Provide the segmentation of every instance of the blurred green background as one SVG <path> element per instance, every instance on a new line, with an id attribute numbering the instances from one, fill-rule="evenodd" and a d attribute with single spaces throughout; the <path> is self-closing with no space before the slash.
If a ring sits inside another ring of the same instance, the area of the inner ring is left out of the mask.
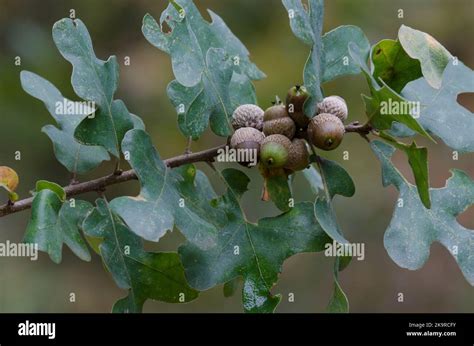
<path id="1" fill-rule="evenodd" d="M 69 174 L 54 158 L 50 141 L 40 130 L 43 125 L 54 123 L 42 103 L 27 95 L 20 87 L 19 72 L 24 69 L 37 73 L 55 83 L 67 98 L 77 99 L 70 85 L 71 66 L 58 54 L 51 37 L 51 28 L 56 20 L 68 16 L 70 9 L 75 9 L 77 17 L 84 21 L 91 34 L 97 56 L 105 61 L 109 55 L 116 55 L 122 63 L 120 86 L 116 97 L 124 100 L 129 110 L 142 117 L 162 157 L 174 156 L 184 151 L 185 141 L 178 129 L 175 112 L 166 96 L 166 84 L 173 79 L 169 57 L 149 44 L 141 34 L 141 20 L 147 11 L 157 18 L 167 5 L 166 1 L 141 0 L 59 1 L 0 0 L 0 165 L 9 165 L 20 173 L 19 194 L 27 198 L 37 179 L 47 179 L 64 185 L 69 182 Z M 352 199 L 336 198 L 336 207 L 340 224 L 350 241 L 366 243 L 365 261 L 354 261 L 341 275 L 342 285 L 348 296 L 352 312 L 474 312 L 474 290 L 465 280 L 451 255 L 437 243 L 432 246 L 430 258 L 421 270 L 409 271 L 398 267 L 388 256 L 383 246 L 383 233 L 389 222 L 397 194 L 394 188 L 382 189 L 379 164 L 365 142 L 358 135 L 348 135 L 339 149 L 326 156 L 342 163 L 356 183 L 356 194 Z M 36 263 L 24 258 L 0 258 L 0 312 L 108 312 L 116 300 L 127 293 L 117 288 L 96 255 L 90 263 L 82 262 L 65 249 L 62 263 L 55 266 L 44 253 Z M 468 66 L 474 67 L 473 26 L 474 0 L 436 1 L 327 0 L 326 4 L 324 32 L 346 23 L 360 26 L 373 44 L 384 38 L 395 38 L 400 25 L 405 24 L 431 34 Z M 294 37 L 289 27 L 287 14 L 279 0 L 208 0 L 196 2 L 205 17 L 210 18 L 205 11 L 208 7 L 221 16 L 251 52 L 251 58 L 269 77 L 256 83 L 259 105 L 267 108 L 276 93 L 283 97 L 291 85 L 302 82 L 302 71 L 309 49 Z M 302 254 L 285 261 L 279 282 L 272 292 L 284 295 L 277 312 L 322 312 L 332 292 L 332 261 L 321 254 Z M 202 293 L 199 299 L 188 304 L 177 305 L 148 301 L 145 306 L 146 312 L 241 312 L 240 290 L 232 298 L 224 298 L 221 286 Z M 452 151 L 441 143 L 434 145 L 420 139 L 419 143 L 429 145 L 431 186 L 442 187 L 452 167 L 462 169 L 474 177 L 474 155 L 462 155 L 458 161 L 452 161 Z M 349 104 L 350 120 L 365 120 L 360 93 L 367 93 L 367 86 L 360 75 L 334 81 L 324 86 L 325 95 L 336 94 L 343 96 Z M 255 170 L 245 170 L 254 178 L 243 202 L 250 219 L 278 214 L 277 209 L 259 200 L 262 182 Z M 28 211 L 0 218 L 0 241 L 21 242 L 29 216 Z M 158 244 L 146 244 L 150 250 L 174 250 L 183 239 L 176 231 L 169 234 Z M 111 198 L 119 194 L 137 194 L 139 187 L 137 181 L 109 188 L 106 195 Z M 207 134 L 192 146 L 195 151 L 222 143 L 224 139 Z M 298 200 L 313 199 L 302 177 L 296 177 L 295 193 Z M 398 153 L 393 160 L 406 176 L 413 181 L 405 156 Z M 474 207 L 457 218 L 465 227 L 474 228 Z M 82 180 L 99 176 L 112 171 L 112 164 L 108 163 Z M 462 104 L 473 110 L 474 101 L 472 94 L 462 97 Z M 14 153 L 19 150 L 22 154 L 22 161 L 14 161 Z M 343 162 L 341 153 L 349 150 L 350 159 Z M 68 299 L 71 292 L 76 293 L 76 303 L 70 303 Z M 397 9 L 404 9 L 404 19 L 397 18 Z M 21 66 L 14 66 L 15 56 L 21 56 Z M 125 56 L 130 56 L 131 66 L 123 66 Z M 397 293 L 404 293 L 404 303 L 397 301 Z M 295 302 L 288 302 L 289 292 L 295 293 Z M 89 193 L 85 198 L 92 201 L 98 196 Z M 213 179 L 217 190 L 222 192 L 222 187 Z M 1 192 L 2 203 L 8 198 Z M 209 172 L 204 164 L 200 168 Z"/>

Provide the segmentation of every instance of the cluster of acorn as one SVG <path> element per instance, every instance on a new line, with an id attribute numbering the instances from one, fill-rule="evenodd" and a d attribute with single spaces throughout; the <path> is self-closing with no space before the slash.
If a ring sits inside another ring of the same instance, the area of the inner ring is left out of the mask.
<path id="1" fill-rule="evenodd" d="M 318 105 L 317 113 L 310 119 L 303 113 L 303 105 L 309 95 L 305 87 L 296 85 L 289 90 L 286 99 L 286 105 L 277 100 L 273 105 L 264 111 L 256 105 L 248 104 L 239 106 L 233 113 L 232 122 L 235 131 L 230 141 L 231 147 L 235 149 L 247 149 L 256 150 L 260 164 L 260 168 L 264 176 L 274 173 L 279 175 L 283 172 L 288 175 L 296 171 L 305 169 L 309 164 L 309 155 L 305 139 L 318 148 L 325 150 L 332 150 L 338 147 L 342 140 L 345 130 L 343 122 L 347 119 L 348 111 L 345 101 L 340 96 L 330 96 L 325 98 Z M 250 162 L 238 162 L 247 167 Z"/>

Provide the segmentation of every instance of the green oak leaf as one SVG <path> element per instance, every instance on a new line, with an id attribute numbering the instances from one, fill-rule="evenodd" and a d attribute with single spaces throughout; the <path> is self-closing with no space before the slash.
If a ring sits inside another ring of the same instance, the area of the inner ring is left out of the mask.
<path id="1" fill-rule="evenodd" d="M 422 75 L 421 69 L 419 61 L 410 57 L 404 50 L 399 41 L 396 40 L 384 39 L 372 47 L 371 56 L 373 69 L 372 73 L 374 78 L 378 81 L 380 79 L 393 90 L 399 94 L 408 82 L 420 78 Z"/>
<path id="2" fill-rule="evenodd" d="M 343 25 L 345 26 L 340 26 L 324 34 L 322 38 L 323 48 L 322 69 L 323 67 L 322 83 L 328 82 L 337 78 L 347 75 L 352 75 L 359 74 L 361 71 L 359 66 L 351 58 L 348 49 L 349 42 L 352 42 L 357 45 L 364 56 L 368 57 L 370 50 L 370 44 L 367 38 L 363 32 L 359 27 L 351 25 Z"/>
<path id="3" fill-rule="evenodd" d="M 351 262 L 351 257 L 336 257 L 334 265 L 333 275 L 334 279 L 334 287 L 333 294 L 328 305 L 326 309 L 327 312 L 336 313 L 345 313 L 349 312 L 349 302 L 346 295 L 343 290 L 339 282 L 339 272 L 343 270 Z"/>
<path id="4" fill-rule="evenodd" d="M 265 178 L 265 185 L 268 192 L 270 198 L 277 208 L 282 211 L 287 211 L 291 209 L 290 204 L 290 199 L 292 198 L 292 194 L 291 187 L 289 179 L 286 174 L 271 174 Z"/>
<path id="5" fill-rule="evenodd" d="M 126 132 L 134 127 L 134 121 L 122 100 L 113 100 L 113 98 L 118 86 L 119 74 L 119 68 L 116 57 L 112 56 L 106 61 L 101 60 L 96 57 L 93 48 L 91 38 L 83 22 L 78 19 L 65 18 L 55 23 L 53 27 L 53 39 L 62 56 L 72 64 L 73 70 L 71 82 L 76 94 L 83 99 L 95 103 L 97 108 L 94 118 L 86 118 L 75 128 L 75 136 L 81 143 L 89 145 L 101 145 L 117 158 L 120 154 L 120 143 Z"/>
<path id="6" fill-rule="evenodd" d="M 373 141 L 370 146 L 382 163 L 382 177 L 384 186 L 394 185 L 400 192 L 399 200 L 390 223 L 384 237 L 384 244 L 391 258 L 401 267 L 413 270 L 421 268 L 429 257 L 431 244 L 435 241 L 441 243 L 453 256 L 469 283 L 474 286 L 474 231 L 461 226 L 455 218 L 474 203 L 474 182 L 467 174 L 459 170 L 452 170 L 452 175 L 448 180 L 444 188 L 430 188 L 431 204 L 431 209 L 425 209 L 418 197 L 416 188 L 403 178 L 401 174 L 390 161 L 395 149 L 391 145 L 378 141 Z"/>
<path id="7" fill-rule="evenodd" d="M 311 15 L 311 9 L 308 9 L 304 3 L 300 0 L 281 0 L 288 13 L 290 26 L 292 31 L 295 35 L 299 39 L 306 44 L 312 46 L 317 38 L 314 37 L 313 25 Z M 307 4 L 313 8 L 313 13 L 318 10 L 318 6 L 322 6 L 324 4 L 312 2 Z M 321 35 L 320 31 L 317 35 Z"/>
<path id="8" fill-rule="evenodd" d="M 214 192 L 206 176 L 192 165 L 187 165 L 172 169 L 168 168 L 162 160 L 154 147 L 148 134 L 142 130 L 135 129 L 130 131 L 125 135 L 122 145 L 123 150 L 130 156 L 129 163 L 137 174 L 141 187 L 140 194 L 135 197 L 118 197 L 110 203 L 112 210 L 121 217 L 134 233 L 149 241 L 158 241 L 168 230 L 172 230 L 174 225 L 179 229 L 188 240 L 204 248 L 214 245 L 217 230 L 220 226 L 217 222 L 221 218 L 223 213 L 210 206 L 208 200 L 215 198 Z"/>
<path id="9" fill-rule="evenodd" d="M 257 104 L 256 90 L 253 84 L 245 74 L 241 74 L 234 71 L 230 83 L 229 90 L 231 90 L 230 95 L 231 109 L 235 110 L 239 106 L 243 104 Z"/>
<path id="10" fill-rule="evenodd" d="M 214 206 L 225 213 L 226 219 L 217 236 L 217 244 L 212 248 L 204 250 L 189 242 L 181 246 L 178 251 L 183 263 L 187 279 L 191 286 L 199 290 L 205 290 L 220 284 L 228 282 L 240 276 L 244 279 L 242 295 L 244 310 L 248 312 L 273 312 L 280 300 L 280 296 L 273 296 L 270 291 L 277 280 L 284 260 L 297 253 L 322 251 L 326 243 L 330 240 L 317 223 L 314 216 L 312 203 L 306 202 L 297 204 L 288 212 L 272 218 L 259 219 L 258 224 L 250 223 L 246 219 L 239 200 L 247 190 L 249 179 L 243 172 L 233 169 L 225 169 L 221 173 L 223 179 L 227 186 L 227 192 L 212 202 Z"/>
<path id="11" fill-rule="evenodd" d="M 292 30 L 297 37 L 305 43 L 311 46 L 310 54 L 306 62 L 303 73 L 304 84 L 310 95 L 304 105 L 304 113 L 311 118 L 317 112 L 317 103 L 322 101 L 323 95 L 321 88 L 322 80 L 321 80 L 324 69 L 322 59 L 323 53 L 322 32 L 324 12 L 324 4 L 323 0 L 309 0 L 307 10 L 301 0 L 282 0 L 283 4 L 288 12 L 290 20 L 290 25 Z"/>
<path id="12" fill-rule="evenodd" d="M 411 58 L 419 60 L 421 66 L 421 70 L 428 84 L 437 89 L 441 86 L 442 75 L 445 68 L 452 56 L 441 44 L 430 35 L 421 31 L 416 30 L 404 25 L 399 28 L 398 39 L 406 52 Z"/>
<path id="13" fill-rule="evenodd" d="M 191 0 L 177 0 L 176 2 L 183 10 L 178 10 L 171 2 L 161 15 L 159 24 L 149 13 L 144 16 L 142 30 L 146 39 L 153 45 L 171 56 L 173 71 L 177 81 L 184 86 L 191 87 L 201 82 L 202 76 L 208 73 L 205 60 L 205 55 L 210 48 L 223 48 L 227 54 L 233 57 L 239 72 L 247 75 L 250 79 L 257 80 L 264 78 L 265 74 L 258 69 L 249 59 L 249 51 L 230 30 L 219 16 L 208 9 L 212 22 L 208 22 L 203 18 L 198 9 Z M 163 32 L 162 26 L 166 22 L 170 32 Z"/>
<path id="14" fill-rule="evenodd" d="M 336 194 L 347 197 L 352 197 L 355 192 L 355 186 L 350 176 L 340 165 L 333 161 L 328 160 L 317 156 L 316 161 L 318 164 L 319 172 L 312 166 L 304 171 L 305 176 L 310 183 L 314 192 L 317 196 L 314 205 L 314 212 L 317 222 L 326 233 L 330 237 L 336 242 L 343 244 L 349 244 L 338 225 L 336 215 L 332 205 L 332 200 Z M 339 271 L 341 271 L 349 264 L 351 257 L 336 257 L 333 276 L 334 280 L 334 291 L 326 310 L 329 312 L 349 312 L 349 303 L 345 294 L 339 282 L 338 275 Z M 325 244 L 327 246 L 333 244 Z"/>
<path id="15" fill-rule="evenodd" d="M 349 52 L 352 57 L 360 67 L 367 80 L 371 94 L 371 96 L 362 95 L 365 103 L 367 115 L 372 126 L 380 131 L 392 128 L 392 123 L 396 122 L 401 123 L 420 134 L 425 136 L 430 139 L 432 138 L 419 123 L 412 113 L 414 113 L 414 109 L 413 105 L 403 98 L 386 84 L 383 80 L 379 80 L 383 87 L 379 87 L 377 82 L 369 71 L 366 60 L 363 55 L 355 44 L 349 43 Z"/>
<path id="16" fill-rule="evenodd" d="M 267 186 L 270 198 L 278 209 L 282 211 L 287 211 L 291 208 L 289 204 L 290 204 L 290 200 L 292 196 L 291 188 L 287 177 L 283 176 L 274 176 L 267 179 Z"/>
<path id="17" fill-rule="evenodd" d="M 346 295 L 344 291 L 343 291 L 337 278 L 334 275 L 334 289 L 333 294 L 329 303 L 326 309 L 327 312 L 334 313 L 344 313 L 349 312 L 349 303 Z"/>
<path id="18" fill-rule="evenodd" d="M 356 74 L 360 73 L 360 69 L 358 65 L 354 63 L 350 57 L 348 50 L 348 44 L 352 42 L 357 45 L 364 54 L 368 56 L 370 49 L 370 45 L 366 37 L 360 28 L 351 25 L 341 26 L 334 29 L 328 32 L 321 37 L 322 31 L 324 9 L 322 0 L 308 0 L 309 7 L 307 10 L 301 0 L 282 0 L 283 4 L 288 12 L 290 20 L 290 26 L 294 34 L 302 41 L 311 47 L 310 55 L 305 65 L 303 76 L 304 76 L 304 84 L 312 96 L 305 103 L 305 114 L 311 117 L 314 115 L 317 109 L 317 102 L 321 101 L 323 97 L 321 89 L 321 84 L 346 75 Z"/>
<path id="19" fill-rule="evenodd" d="M 199 138 L 209 124 L 213 132 L 220 136 L 227 136 L 231 134 L 232 128 L 230 124 L 230 119 L 234 110 L 238 105 L 248 103 L 255 103 L 255 91 L 247 76 L 235 73 L 232 60 L 223 49 L 210 48 L 206 55 L 206 65 L 208 69 L 201 82 L 194 87 L 186 87 L 176 81 L 172 81 L 167 88 L 168 95 L 178 114 L 178 122 L 181 132 L 186 136 L 195 139 Z"/>
<path id="20" fill-rule="evenodd" d="M 109 156 L 107 152 L 103 147 L 97 146 L 87 146 L 80 143 L 74 138 L 74 132 L 79 123 L 96 110 L 85 107 L 79 102 L 71 101 L 64 97 L 55 86 L 45 79 L 31 72 L 26 71 L 22 71 L 20 75 L 22 87 L 30 95 L 42 101 L 59 126 L 49 125 L 44 126 L 42 130 L 51 140 L 53 144 L 55 155 L 59 162 L 71 172 L 76 173 L 83 174 L 97 167 L 102 161 L 109 160 Z M 86 109 L 82 114 L 65 114 L 63 109 L 65 104 L 73 106 L 77 109 Z"/>
<path id="21" fill-rule="evenodd" d="M 332 200 L 336 194 L 346 197 L 352 197 L 355 192 L 355 187 L 353 181 L 350 176 L 340 165 L 335 162 L 319 157 L 318 160 L 318 165 L 324 186 L 324 193 L 318 194 L 314 203 L 314 213 L 317 221 L 324 231 L 334 240 L 342 244 L 347 244 L 348 242 L 344 237 L 338 225 L 335 213 L 332 204 Z"/>
<path id="22" fill-rule="evenodd" d="M 33 191 L 33 195 L 37 194 L 36 193 L 46 189 L 50 190 L 54 192 L 58 195 L 59 199 L 64 202 L 66 199 L 67 195 L 63 188 L 63 187 L 56 183 L 47 181 L 45 180 L 40 180 L 36 182 L 35 190 Z"/>
<path id="23" fill-rule="evenodd" d="M 176 253 L 158 253 L 146 252 L 143 248 L 142 240 L 132 232 L 128 228 L 123 222 L 110 208 L 107 202 L 103 199 L 96 200 L 96 206 L 84 221 L 83 226 L 85 233 L 90 237 L 103 239 L 99 246 L 100 254 L 105 265 L 112 275 L 117 285 L 122 289 L 128 290 L 128 296 L 117 301 L 113 308 L 113 312 L 141 312 L 144 303 L 148 298 L 172 303 L 188 302 L 198 297 L 198 292 L 189 287 L 185 280 L 183 267 Z"/>
<path id="24" fill-rule="evenodd" d="M 424 206 L 429 209 L 431 205 L 429 190 L 428 156 L 427 148 L 423 147 L 418 147 L 414 141 L 411 145 L 399 142 L 387 133 L 383 132 L 380 132 L 380 136 L 392 145 L 406 154 L 415 179 L 417 190 L 420 198 Z"/>
<path id="25" fill-rule="evenodd" d="M 85 201 L 77 200 L 65 201 L 65 192 L 59 185 L 41 180 L 37 184 L 32 205 L 32 215 L 27 227 L 23 242 L 28 243 L 37 244 L 39 250 L 47 252 L 53 262 L 60 263 L 62 259 L 62 247 L 64 242 L 81 260 L 90 261 L 91 257 L 88 249 L 80 233 L 82 222 L 92 208 L 91 204 Z"/>
<path id="26" fill-rule="evenodd" d="M 205 20 L 191 0 L 180 0 L 171 3 L 162 14 L 159 23 L 149 14 L 144 17 L 142 31 L 147 40 L 153 45 L 171 56 L 173 70 L 176 80 L 171 82 L 168 87 L 168 95 L 172 103 L 177 108 L 179 127 L 183 134 L 194 139 L 198 139 L 207 127 L 209 123 L 213 132 L 220 136 L 228 136 L 233 132 L 228 120 L 237 106 L 246 103 L 256 103 L 255 90 L 250 80 L 260 80 L 266 76 L 250 61 L 248 51 L 229 29 L 221 18 L 211 11 L 209 11 L 212 20 L 211 24 Z M 170 31 L 163 30 L 165 22 Z"/>
<path id="27" fill-rule="evenodd" d="M 458 61 L 455 65 L 453 60 L 453 63 L 449 63 L 444 71 L 441 83 L 438 89 L 431 87 L 428 83 L 426 79 L 419 79 L 408 84 L 402 91 L 402 96 L 410 100 L 420 102 L 421 106 L 420 113 L 419 122 L 426 130 L 440 138 L 450 147 L 461 152 L 474 152 L 474 114 L 457 102 L 457 97 L 460 93 L 467 92 L 474 92 L 474 71 L 467 67 L 462 63 Z"/>

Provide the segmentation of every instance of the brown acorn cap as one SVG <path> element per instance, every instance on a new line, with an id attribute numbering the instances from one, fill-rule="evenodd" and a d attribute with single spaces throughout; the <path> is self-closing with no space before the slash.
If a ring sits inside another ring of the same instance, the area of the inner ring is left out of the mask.
<path id="1" fill-rule="evenodd" d="M 322 113 L 314 117 L 311 121 L 308 127 L 308 135 L 311 142 L 317 147 L 324 150 L 332 150 L 338 147 L 342 140 L 345 132 L 344 126 L 341 120 L 337 116 L 330 114 L 326 113 Z"/>
<path id="2" fill-rule="evenodd" d="M 309 154 L 304 140 L 295 138 L 292 142 L 290 147 L 288 163 L 285 166 L 285 168 L 294 171 L 299 171 L 305 169 L 309 164 Z"/>
<path id="3" fill-rule="evenodd" d="M 281 134 L 285 136 L 290 139 L 294 138 L 296 127 L 294 121 L 289 117 L 284 117 L 276 119 L 264 121 L 263 126 L 263 131 L 266 136 L 277 134 Z"/>
<path id="4" fill-rule="evenodd" d="M 231 138 L 230 144 L 232 148 L 234 148 L 238 145 L 240 145 L 245 142 L 255 142 L 259 144 L 262 142 L 265 137 L 263 133 L 252 127 L 242 127 L 244 128 L 240 128 L 235 131 Z"/>
<path id="5" fill-rule="evenodd" d="M 289 117 L 285 105 L 281 104 L 276 104 L 266 109 L 263 116 L 263 120 L 265 121 L 277 119 L 282 118 Z"/>
<path id="6" fill-rule="evenodd" d="M 327 113 L 337 116 L 343 123 L 347 119 L 348 115 L 348 110 L 347 105 L 345 101 L 342 97 L 336 95 L 332 95 L 324 98 L 322 102 L 318 103 L 318 113 L 322 114 Z"/>
<path id="7" fill-rule="evenodd" d="M 255 150 L 257 159 L 260 151 L 260 144 L 265 137 L 263 133 L 252 127 L 244 127 L 236 130 L 231 138 L 230 142 L 233 149 L 238 149 Z M 243 161 L 239 161 L 239 165 L 240 164 L 248 168 L 251 162 Z"/>
<path id="8" fill-rule="evenodd" d="M 232 117 L 232 125 L 234 129 L 245 127 L 252 127 L 257 129 L 261 131 L 263 124 L 263 116 L 264 112 L 261 108 L 256 105 L 250 104 L 241 105 L 234 110 Z"/>

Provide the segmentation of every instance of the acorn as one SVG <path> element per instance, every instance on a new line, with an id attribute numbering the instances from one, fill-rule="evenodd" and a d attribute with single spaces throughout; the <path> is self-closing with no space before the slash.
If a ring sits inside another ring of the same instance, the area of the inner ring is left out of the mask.
<path id="1" fill-rule="evenodd" d="M 322 102 L 318 103 L 318 114 L 328 113 L 337 116 L 343 123 L 347 119 L 348 115 L 348 110 L 347 105 L 344 99 L 338 96 L 330 96 L 324 98 Z"/>
<path id="2" fill-rule="evenodd" d="M 285 136 L 290 139 L 294 137 L 296 129 L 295 123 L 289 116 L 286 109 L 285 105 L 280 103 L 272 106 L 265 110 L 263 118 L 263 131 L 266 136 L 276 134 L 280 134 Z"/>
<path id="3" fill-rule="evenodd" d="M 293 120 L 299 129 L 304 129 L 309 125 L 310 119 L 304 113 L 303 109 L 304 103 L 309 96 L 310 96 L 305 86 L 296 85 L 288 90 L 286 101 L 286 108 L 289 115 Z"/>
<path id="4" fill-rule="evenodd" d="M 345 128 L 341 120 L 337 116 L 330 114 L 326 113 L 322 113 L 314 117 L 311 121 L 308 127 L 308 136 L 311 142 L 317 147 L 324 150 L 333 150 L 339 146 L 343 138 L 345 132 Z"/>
<path id="5" fill-rule="evenodd" d="M 287 164 L 289 157 L 289 153 L 291 145 L 291 141 L 285 136 L 281 134 L 274 134 L 267 137 L 261 142 L 260 149 L 260 162 L 268 168 L 279 168 L 283 167 Z"/>
<path id="6" fill-rule="evenodd" d="M 265 137 L 263 133 L 252 127 L 243 127 L 236 130 L 232 136 L 230 142 L 231 148 L 239 150 L 239 149 L 252 150 L 256 151 L 256 157 L 258 157 L 260 150 L 260 146 Z M 247 167 L 254 162 L 246 161 L 239 161 L 240 164 Z"/>
<path id="7" fill-rule="evenodd" d="M 259 107 L 255 105 L 251 104 L 244 104 L 237 107 L 233 113 L 232 118 L 232 125 L 234 130 L 245 127 L 251 127 L 256 129 L 262 132 L 263 124 L 263 119 L 264 111 Z"/>
<path id="8" fill-rule="evenodd" d="M 284 168 L 285 168 L 291 171 L 299 171 L 305 169 L 309 164 L 309 154 L 306 145 L 305 140 L 296 138 L 291 142 L 288 161 Z"/>

